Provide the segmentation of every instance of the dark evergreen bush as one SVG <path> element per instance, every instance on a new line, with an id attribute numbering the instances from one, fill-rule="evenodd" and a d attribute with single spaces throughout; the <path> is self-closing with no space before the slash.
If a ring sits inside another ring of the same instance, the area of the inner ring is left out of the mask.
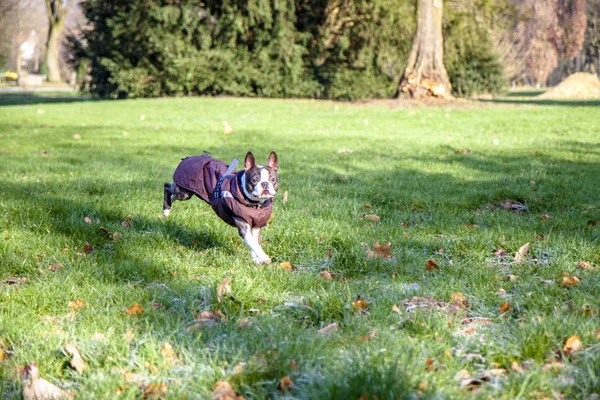
<path id="1" fill-rule="evenodd" d="M 415 27 L 415 2 L 402 0 L 87 0 L 81 5 L 90 25 L 79 40 L 70 38 L 71 62 L 76 67 L 85 59 L 91 72 L 83 88 L 96 96 L 109 98 L 196 95 L 220 95 L 349 99 L 393 96 L 404 67 Z M 464 95 L 465 80 L 475 79 L 479 88 L 495 91 L 496 83 L 490 84 L 499 72 L 485 69 L 496 62 L 493 54 L 488 52 L 482 60 L 482 53 L 468 48 L 470 52 L 450 57 L 450 77 Z M 464 50 L 450 39 L 449 49 Z M 450 36 L 461 31 L 446 29 Z M 455 15 L 453 21 L 461 21 L 462 16 Z"/>

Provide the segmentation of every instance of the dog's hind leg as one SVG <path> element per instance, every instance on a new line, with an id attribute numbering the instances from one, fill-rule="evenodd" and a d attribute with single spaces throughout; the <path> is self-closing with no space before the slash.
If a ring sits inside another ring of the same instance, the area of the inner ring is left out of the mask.
<path id="1" fill-rule="evenodd" d="M 193 193 L 181 187 L 174 183 L 164 183 L 164 191 L 163 214 L 165 216 L 169 216 L 171 208 L 173 200 L 177 200 L 184 201 L 189 199 L 192 197 Z"/>

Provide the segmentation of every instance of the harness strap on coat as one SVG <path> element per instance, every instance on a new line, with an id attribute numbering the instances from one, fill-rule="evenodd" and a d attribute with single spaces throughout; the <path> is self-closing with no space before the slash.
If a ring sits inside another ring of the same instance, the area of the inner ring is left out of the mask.
<path id="1" fill-rule="evenodd" d="M 234 158 L 231 163 L 228 167 L 224 174 L 220 177 L 218 181 L 214 192 L 213 195 L 214 198 L 217 199 L 221 197 L 221 188 L 224 178 L 228 175 L 232 174 L 233 171 L 239 162 L 239 158 Z"/>

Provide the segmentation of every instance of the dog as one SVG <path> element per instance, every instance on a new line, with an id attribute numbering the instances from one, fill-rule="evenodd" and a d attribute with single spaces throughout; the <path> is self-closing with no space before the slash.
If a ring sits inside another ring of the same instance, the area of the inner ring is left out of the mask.
<path id="1" fill-rule="evenodd" d="M 279 186 L 278 175 L 278 160 L 276 152 L 271 152 L 265 166 L 257 165 L 253 153 L 247 152 L 244 163 L 244 169 L 237 172 L 233 171 L 237 162 L 236 158 L 230 167 L 222 161 L 213 158 L 209 155 L 193 156 L 182 159 L 175 171 L 173 177 L 173 183 L 164 183 L 164 193 L 163 216 L 169 216 L 173 200 L 186 201 L 195 195 L 209 204 L 220 218 L 228 224 L 237 228 L 240 236 L 250 249 L 252 259 L 259 264 L 271 264 L 271 259 L 262 249 L 260 236 L 261 230 L 267 223 L 271 215 L 273 199 L 277 192 Z"/>

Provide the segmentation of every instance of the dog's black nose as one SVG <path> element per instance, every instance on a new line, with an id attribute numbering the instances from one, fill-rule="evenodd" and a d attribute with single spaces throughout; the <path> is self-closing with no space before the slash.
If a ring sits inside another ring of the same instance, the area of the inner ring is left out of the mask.
<path id="1" fill-rule="evenodd" d="M 268 189 L 269 187 L 269 182 L 262 182 L 261 184 L 264 189 Z"/>

